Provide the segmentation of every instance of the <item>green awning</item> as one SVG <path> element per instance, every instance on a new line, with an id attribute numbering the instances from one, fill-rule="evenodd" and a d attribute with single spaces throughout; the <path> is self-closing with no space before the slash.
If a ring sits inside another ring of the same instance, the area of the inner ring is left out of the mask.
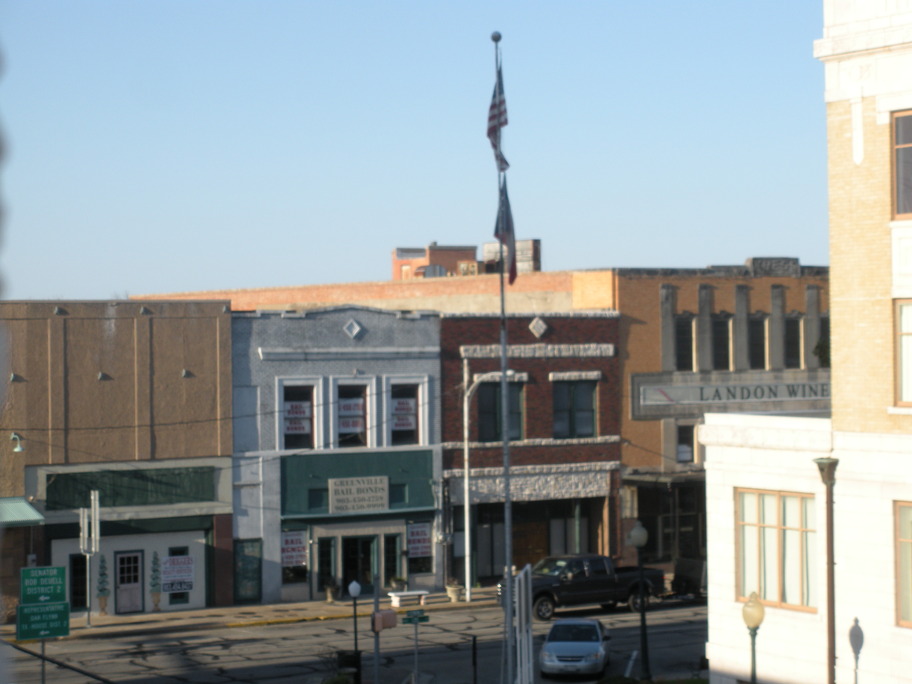
<path id="1" fill-rule="evenodd" d="M 44 517 L 27 501 L 21 497 L 8 497 L 4 498 L 0 498 L 0 526 L 8 527 L 29 526 L 44 524 Z"/>

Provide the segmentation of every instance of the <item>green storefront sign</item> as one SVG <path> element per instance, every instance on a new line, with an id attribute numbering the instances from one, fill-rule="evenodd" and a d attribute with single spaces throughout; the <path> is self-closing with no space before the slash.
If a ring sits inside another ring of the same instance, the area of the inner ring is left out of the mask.
<path id="1" fill-rule="evenodd" d="M 65 636 L 69 636 L 70 616 L 70 610 L 68 602 L 56 602 L 52 603 L 19 605 L 17 609 L 17 640 L 45 639 Z"/>

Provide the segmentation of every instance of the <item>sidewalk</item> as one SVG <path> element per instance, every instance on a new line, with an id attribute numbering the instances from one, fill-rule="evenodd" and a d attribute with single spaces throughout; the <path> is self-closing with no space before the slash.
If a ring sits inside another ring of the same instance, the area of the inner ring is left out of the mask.
<path id="1" fill-rule="evenodd" d="M 344 599 L 331 603 L 323 601 L 218 607 L 191 610 L 121 615 L 91 615 L 91 627 L 86 626 L 85 611 L 71 613 L 69 638 L 97 637 L 115 632 L 119 635 L 154 633 L 168 633 L 225 627 L 239 627 L 347 618 L 352 618 L 352 602 Z M 473 588 L 471 604 L 450 601 L 445 592 L 429 593 L 425 599 L 425 605 L 421 606 L 414 600 L 394 610 L 404 616 L 407 611 L 422 608 L 428 611 L 446 610 L 497 605 L 496 587 Z M 373 597 L 364 597 L 358 601 L 357 615 L 367 617 L 373 612 Z M 12 642 L 16 637 L 16 624 L 0 625 L 0 638 Z M 380 599 L 380 609 L 391 609 L 389 598 L 384 594 Z"/>

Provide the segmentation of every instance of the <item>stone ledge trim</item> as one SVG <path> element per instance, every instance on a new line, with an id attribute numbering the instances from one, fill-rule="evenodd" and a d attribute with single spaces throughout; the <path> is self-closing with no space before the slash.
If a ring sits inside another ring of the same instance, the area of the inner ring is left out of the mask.
<path id="1" fill-rule="evenodd" d="M 557 439 L 541 438 L 510 441 L 510 447 L 569 446 L 575 446 L 598 445 L 618 443 L 622 440 L 619 435 L 608 435 L 599 437 L 564 439 Z M 469 449 L 498 449 L 503 447 L 503 441 L 495 442 L 469 442 Z M 463 441 L 457 442 L 445 442 L 440 445 L 444 449 L 463 449 L 465 445 Z"/>
<path id="2" fill-rule="evenodd" d="M 507 358 L 609 358 L 615 356 L 615 345 L 606 343 L 590 343 L 588 344 L 554 344 L 507 345 Z M 501 357 L 501 345 L 464 345 L 460 347 L 460 358 L 471 359 L 488 359 Z"/>

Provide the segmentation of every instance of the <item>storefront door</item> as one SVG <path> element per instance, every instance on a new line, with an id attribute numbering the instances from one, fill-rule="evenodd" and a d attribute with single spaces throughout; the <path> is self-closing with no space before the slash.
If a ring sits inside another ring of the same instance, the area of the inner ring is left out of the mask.
<path id="1" fill-rule="evenodd" d="M 354 580 L 360 584 L 362 594 L 372 595 L 374 591 L 373 578 L 374 573 L 378 571 L 377 558 L 377 552 L 378 540 L 377 536 L 343 538 L 342 549 L 342 560 L 343 592 L 347 592 L 348 584 Z"/>
<path id="2" fill-rule="evenodd" d="M 143 612 L 142 570 L 143 566 L 143 551 L 136 552 L 123 552 L 115 554 L 116 579 L 115 590 L 115 612 L 118 614 Z"/>

